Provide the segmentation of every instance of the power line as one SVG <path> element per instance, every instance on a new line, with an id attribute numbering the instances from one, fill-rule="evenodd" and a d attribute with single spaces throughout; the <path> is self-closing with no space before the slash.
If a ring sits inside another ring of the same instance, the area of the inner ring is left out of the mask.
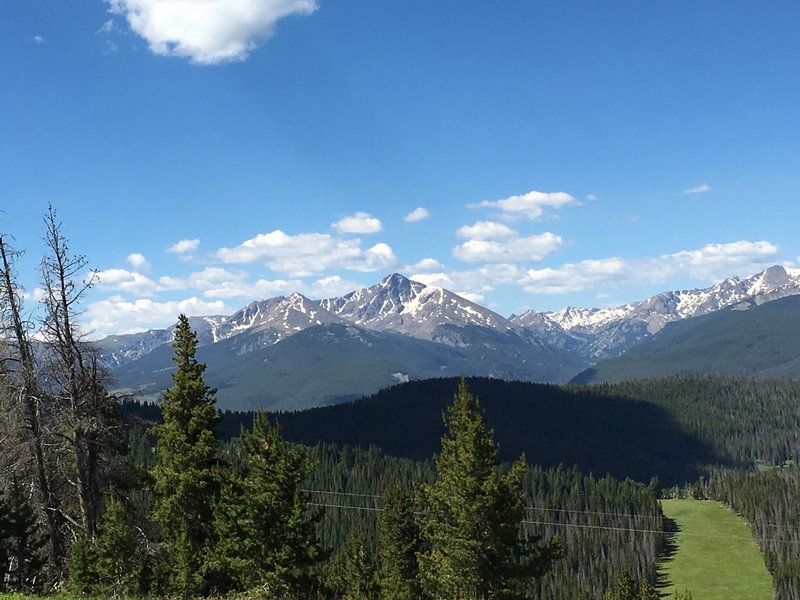
<path id="1" fill-rule="evenodd" d="M 667 535 L 678 532 L 667 532 L 655 529 L 644 529 L 632 527 L 621 527 L 598 525 L 526 520 L 522 520 L 522 524 L 559 527 L 567 527 L 581 529 L 587 529 L 659 535 Z M 683 531 L 680 535 L 732 541 L 772 543 L 800 545 L 800 541 L 760 538 L 760 539 L 718 535 L 693 533 Z M 344 509 L 374 512 L 382 512 L 384 508 L 372 507 L 362 507 L 350 505 L 309 502 L 309 506 Z M 377 496 L 368 494 L 363 496 L 372 497 Z M 346 492 L 341 495 L 351 495 Z M 351 494 L 357 496 L 362 496 L 361 494 Z"/>

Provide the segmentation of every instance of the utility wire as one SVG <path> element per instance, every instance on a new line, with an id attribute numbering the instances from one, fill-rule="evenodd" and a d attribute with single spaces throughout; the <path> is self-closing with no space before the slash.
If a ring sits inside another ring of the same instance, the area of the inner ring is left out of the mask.
<path id="1" fill-rule="evenodd" d="M 660 535 L 677 533 L 653 529 L 645 529 L 630 527 L 622 527 L 582 524 L 564 523 L 544 521 L 522 520 L 522 524 L 559 527 L 567 527 L 581 529 L 587 529 Z M 370 507 L 362 507 L 350 505 L 309 502 L 309 506 L 344 509 L 374 512 L 382 512 L 384 508 Z M 695 537 L 733 541 L 750 542 L 755 538 L 749 538 L 685 532 L 681 532 L 681 535 Z M 761 538 L 755 540 L 765 543 L 800 545 L 800 541 Z M 341 495 L 350 495 L 345 492 Z M 370 497 L 377 495 L 364 495 Z M 361 494 L 352 494 L 358 496 Z"/>

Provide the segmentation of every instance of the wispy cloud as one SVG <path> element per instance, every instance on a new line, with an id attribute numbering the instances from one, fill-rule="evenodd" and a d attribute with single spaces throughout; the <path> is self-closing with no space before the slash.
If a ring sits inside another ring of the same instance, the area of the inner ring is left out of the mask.
<path id="1" fill-rule="evenodd" d="M 426 208 L 422 207 L 418 207 L 409 213 L 404 217 L 404 221 L 409 223 L 416 222 L 429 218 L 430 214 Z"/>
<path id="2" fill-rule="evenodd" d="M 116 26 L 114 23 L 113 19 L 107 19 L 98 29 L 95 33 L 98 34 L 110 34 L 116 30 Z"/>
<path id="3" fill-rule="evenodd" d="M 124 16 L 132 30 L 147 41 L 151 51 L 159 55 L 185 57 L 198 64 L 217 64 L 245 60 L 261 41 L 271 35 L 277 20 L 295 14 L 310 14 L 317 9 L 317 0 L 106 0 L 112 12 Z"/>
<path id="4" fill-rule="evenodd" d="M 510 218 L 526 217 L 532 219 L 539 219 L 547 208 L 557 209 L 577 201 L 574 197 L 564 192 L 542 192 L 534 190 L 524 194 L 511 196 L 507 198 L 490 201 L 483 201 L 468 206 L 472 208 L 488 208 L 498 210 L 503 217 Z"/>
<path id="5" fill-rule="evenodd" d="M 35 35 L 34 37 L 33 35 L 33 41 L 38 45 L 40 45 L 44 44 L 47 40 L 43 36 L 39 35 Z"/>
<path id="6" fill-rule="evenodd" d="M 370 234 L 382 231 L 382 224 L 380 220 L 365 212 L 356 212 L 354 215 L 345 217 L 332 224 L 332 228 L 341 233 Z"/>
<path id="7" fill-rule="evenodd" d="M 682 193 L 686 195 L 691 194 L 699 194 L 708 192 L 712 189 L 706 182 L 701 184 L 684 190 Z"/>

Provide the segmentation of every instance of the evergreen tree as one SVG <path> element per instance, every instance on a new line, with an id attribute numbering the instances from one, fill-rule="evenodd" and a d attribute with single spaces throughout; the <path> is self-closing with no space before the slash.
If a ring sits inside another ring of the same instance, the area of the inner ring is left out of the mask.
<path id="1" fill-rule="evenodd" d="M 96 562 L 97 581 L 102 587 L 102 593 L 113 597 L 137 595 L 142 592 L 142 580 L 144 561 L 140 552 L 136 533 L 131 525 L 127 505 L 113 490 L 106 499 L 97 537 L 94 543 L 94 551 Z"/>
<path id="2" fill-rule="evenodd" d="M 417 600 L 423 596 L 418 581 L 419 570 L 417 556 L 421 549 L 420 533 L 414 512 L 414 497 L 400 482 L 396 482 L 383 496 L 383 508 L 379 518 L 380 587 L 382 600 Z"/>
<path id="3" fill-rule="evenodd" d="M 366 543 L 364 532 L 361 528 L 357 528 L 352 531 L 342 558 L 342 566 L 335 585 L 339 592 L 337 596 L 341 600 L 375 600 L 378 596 L 377 576 L 376 568 Z"/>
<path id="4" fill-rule="evenodd" d="M 37 577 L 43 565 L 42 552 L 46 540 L 40 531 L 36 513 L 26 498 L 23 488 L 17 479 L 13 478 L 8 491 L 4 514 L 0 516 L 0 527 L 4 530 L 5 536 L 0 533 L 0 538 L 5 537 L 4 563 L 0 568 L 0 574 L 4 574 L 8 589 L 19 592 L 31 592 L 36 590 Z"/>
<path id="5" fill-rule="evenodd" d="M 559 550 L 556 544 L 539 545 L 537 540 L 526 540 L 521 535 L 520 528 L 524 515 L 522 484 L 526 467 L 523 456 L 504 475 L 499 472 L 498 445 L 487 428 L 477 400 L 468 390 L 463 377 L 445 419 L 448 432 L 442 439 L 442 451 L 435 459 L 437 478 L 436 483 L 420 486 L 425 515 L 422 520 L 422 533 L 430 549 L 420 555 L 420 574 L 423 591 L 436 600 L 511 599 L 524 596 L 526 584 L 548 571 Z"/>
<path id="6" fill-rule="evenodd" d="M 324 557 L 316 535 L 316 524 L 320 514 L 308 510 L 309 495 L 301 490 L 301 485 L 313 469 L 305 448 L 288 446 L 282 438 L 279 426 L 271 424 L 264 412 L 254 415 L 252 431 L 242 431 L 237 446 L 242 467 L 242 473 L 231 473 L 224 485 L 215 515 L 218 541 L 214 560 L 218 575 L 228 579 L 227 585 L 235 589 L 244 590 L 258 586 L 276 593 L 290 593 L 306 597 L 313 586 L 313 573 L 316 563 Z M 226 583 L 218 585 L 225 590 Z"/>
<path id="7" fill-rule="evenodd" d="M 213 507 L 218 491 L 219 472 L 217 455 L 219 443 L 215 429 L 219 419 L 215 406 L 215 390 L 206 385 L 203 379 L 205 365 L 196 361 L 197 339 L 185 315 L 181 315 L 175 330 L 173 361 L 177 367 L 173 377 L 173 387 L 164 392 L 162 406 L 163 424 L 155 426 L 157 464 L 153 471 L 153 519 L 157 523 L 170 556 L 171 585 L 174 592 L 187 598 L 206 593 L 205 573 L 209 550 L 213 547 Z"/>

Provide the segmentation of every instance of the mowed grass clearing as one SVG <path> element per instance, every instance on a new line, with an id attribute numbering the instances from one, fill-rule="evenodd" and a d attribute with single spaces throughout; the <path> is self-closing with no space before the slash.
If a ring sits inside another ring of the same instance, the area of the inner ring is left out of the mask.
<path id="1" fill-rule="evenodd" d="M 766 567 L 763 558 L 748 526 L 726 506 L 719 502 L 711 501 L 671 499 L 661 501 L 664 514 L 675 521 L 679 529 L 672 542 L 676 545 L 676 553 L 662 562 L 659 571 L 665 575 L 668 586 L 664 589 L 670 596 L 675 591 L 691 590 L 694 600 L 771 600 L 773 596 L 771 576 Z"/>

